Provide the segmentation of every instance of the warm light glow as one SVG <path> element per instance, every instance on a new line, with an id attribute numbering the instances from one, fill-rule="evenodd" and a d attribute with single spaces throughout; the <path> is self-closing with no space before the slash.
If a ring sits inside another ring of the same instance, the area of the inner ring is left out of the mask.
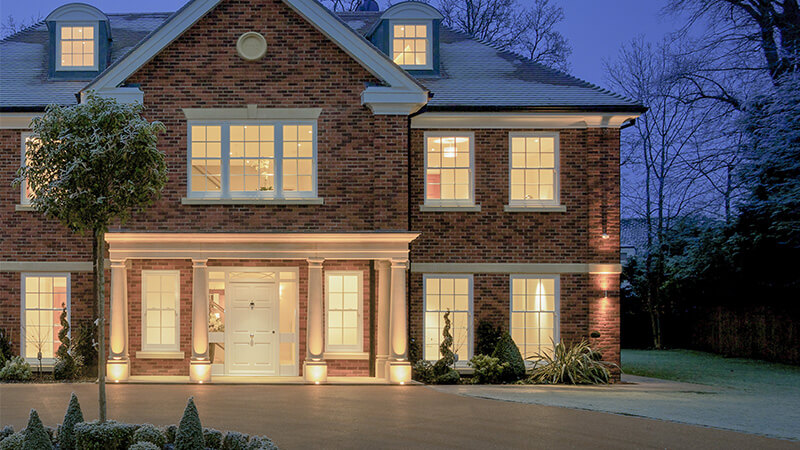
<path id="1" fill-rule="evenodd" d="M 428 276 L 425 280 L 425 295 L 424 336 L 425 340 L 424 359 L 431 361 L 438 360 L 441 356 L 439 346 L 443 338 L 444 315 L 449 309 L 450 313 L 451 328 L 450 332 L 454 340 L 453 349 L 459 361 L 467 361 L 469 357 L 469 330 L 471 323 L 469 307 L 470 303 L 470 281 L 468 277 L 452 275 L 454 276 Z M 404 348 L 405 343 L 401 343 Z"/>
<path id="2" fill-rule="evenodd" d="M 395 63 L 402 66 L 423 66 L 427 65 L 427 49 L 428 45 L 427 30 L 427 25 L 393 25 L 392 58 Z"/>
<path id="3" fill-rule="evenodd" d="M 510 170 L 511 184 L 510 201 L 517 201 L 539 203 L 551 203 L 556 201 L 555 195 L 557 186 L 557 167 L 555 137 L 547 136 L 536 136 L 516 135 L 511 138 L 511 166 Z"/>
<path id="4" fill-rule="evenodd" d="M 202 383 L 211 381 L 211 365 L 210 361 L 205 360 L 201 361 L 190 361 L 190 380 L 194 382 Z"/>
<path id="5" fill-rule="evenodd" d="M 107 374 L 108 378 L 116 383 L 120 381 L 124 381 L 128 379 L 129 375 L 129 366 L 128 361 L 120 360 L 112 360 L 107 362 L 106 369 Z"/>
<path id="6" fill-rule="evenodd" d="M 95 50 L 94 37 L 94 27 L 90 26 L 63 26 L 61 29 L 61 40 L 60 44 L 61 54 L 61 67 L 93 67 L 95 63 L 94 48 Z"/>
<path id="7" fill-rule="evenodd" d="M 304 365 L 304 377 L 307 382 L 312 382 L 315 384 L 319 384 L 327 381 L 327 367 L 326 363 L 322 362 L 313 362 L 307 361 Z"/>
<path id="8" fill-rule="evenodd" d="M 318 381 L 316 381 L 315 384 L 318 385 L 321 383 Z"/>
<path id="9" fill-rule="evenodd" d="M 470 136 L 429 136 L 427 140 L 426 175 L 426 199 L 433 200 L 469 200 L 471 196 L 471 178 L 472 164 L 470 142 Z"/>
<path id="10" fill-rule="evenodd" d="M 602 239 L 609 239 L 609 234 L 604 232 L 601 236 Z"/>
<path id="11" fill-rule="evenodd" d="M 389 381 L 393 383 L 403 384 L 411 380 L 411 365 L 406 361 L 402 362 L 389 362 Z"/>

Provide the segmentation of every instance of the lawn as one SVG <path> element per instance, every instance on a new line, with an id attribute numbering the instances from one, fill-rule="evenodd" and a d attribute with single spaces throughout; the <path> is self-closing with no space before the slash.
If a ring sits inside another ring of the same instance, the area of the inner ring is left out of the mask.
<path id="1" fill-rule="evenodd" d="M 800 367 L 739 358 L 728 358 L 713 354 L 688 350 L 623 350 L 621 356 L 622 370 L 627 374 L 732 388 L 768 394 L 792 394 L 800 398 Z"/>

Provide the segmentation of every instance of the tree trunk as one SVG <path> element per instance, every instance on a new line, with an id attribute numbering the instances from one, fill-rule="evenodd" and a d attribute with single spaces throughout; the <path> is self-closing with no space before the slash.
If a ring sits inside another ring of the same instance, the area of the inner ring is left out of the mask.
<path id="1" fill-rule="evenodd" d="M 105 316 L 104 293 L 105 284 L 104 275 L 104 234 L 103 230 L 98 228 L 94 231 L 97 251 L 95 265 L 95 276 L 97 291 L 98 333 L 98 375 L 99 397 L 99 418 L 100 422 L 106 422 L 106 401 L 105 378 L 106 365 L 105 364 Z"/>

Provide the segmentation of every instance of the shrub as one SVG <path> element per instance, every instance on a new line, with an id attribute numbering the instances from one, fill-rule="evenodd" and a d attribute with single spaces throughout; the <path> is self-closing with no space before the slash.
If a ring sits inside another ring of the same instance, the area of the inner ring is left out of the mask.
<path id="1" fill-rule="evenodd" d="M 61 343 L 56 352 L 56 361 L 54 365 L 53 373 L 54 379 L 60 380 L 67 379 L 71 379 L 75 377 L 77 369 L 73 358 L 69 351 L 71 344 L 68 334 L 70 328 L 69 323 L 66 318 L 67 314 L 66 307 L 62 304 L 62 311 L 60 318 L 61 329 L 57 335 Z"/>
<path id="2" fill-rule="evenodd" d="M 13 355 L 11 347 L 10 336 L 4 328 L 0 328 L 0 367 L 2 367 L 7 360 L 12 359 Z"/>
<path id="3" fill-rule="evenodd" d="M 53 448 L 50 437 L 44 427 L 40 419 L 36 410 L 32 408 L 28 423 L 25 430 L 22 448 L 24 450 L 45 450 Z"/>
<path id="4" fill-rule="evenodd" d="M 495 348 L 503 333 L 501 327 L 495 326 L 490 322 L 486 320 L 481 320 L 476 327 L 476 345 L 475 352 L 479 355 L 492 355 Z"/>
<path id="5" fill-rule="evenodd" d="M 469 362 L 470 366 L 474 368 L 473 382 L 481 384 L 495 384 L 501 382 L 504 371 L 509 367 L 508 363 L 500 363 L 500 359 L 483 354 L 477 354 Z"/>
<path id="6" fill-rule="evenodd" d="M 221 431 L 211 428 L 203 428 L 203 435 L 206 448 L 214 450 L 221 450 L 223 443 L 223 434 Z"/>
<path id="7" fill-rule="evenodd" d="M 437 384 L 441 384 L 445 385 L 450 384 L 458 384 L 460 381 L 460 374 L 456 370 L 451 368 L 443 374 L 437 377 L 434 381 Z"/>
<path id="8" fill-rule="evenodd" d="M 192 397 L 190 397 L 187 403 L 183 416 L 180 421 L 175 439 L 175 450 L 192 450 L 204 447 L 204 440 L 202 427 L 198 412 Z"/>
<path id="9" fill-rule="evenodd" d="M 248 444 L 247 450 L 277 450 L 278 448 L 271 439 L 263 436 L 252 436 Z"/>
<path id="10" fill-rule="evenodd" d="M 0 441 L 1 441 L 7 437 L 13 435 L 14 431 L 13 426 L 9 425 L 4 426 L 0 431 Z"/>
<path id="11" fill-rule="evenodd" d="M 0 441 L 0 450 L 22 450 L 25 435 L 21 432 L 18 432 L 6 437 Z"/>
<path id="12" fill-rule="evenodd" d="M 412 367 L 412 378 L 417 381 L 428 384 L 433 382 L 434 378 L 433 369 L 433 365 L 429 361 L 423 360 L 418 360 Z"/>
<path id="13" fill-rule="evenodd" d="M 58 442 L 60 450 L 71 450 L 75 449 L 76 442 L 75 441 L 74 426 L 78 423 L 84 422 L 84 418 L 76 395 L 72 393 L 63 422 L 58 430 Z"/>
<path id="14" fill-rule="evenodd" d="M 529 379 L 532 383 L 549 384 L 607 384 L 610 379 L 609 367 L 616 366 L 612 363 L 601 361 L 601 354 L 591 348 L 586 340 L 582 340 L 580 343 L 568 346 L 561 343 L 556 344 L 552 357 L 547 354 L 536 355 L 538 362 Z"/>
<path id="15" fill-rule="evenodd" d="M 177 433 L 177 429 L 178 429 L 176 425 L 169 425 L 163 428 L 163 434 L 165 438 L 167 444 L 174 444 Z"/>
<path id="16" fill-rule="evenodd" d="M 156 445 L 151 442 L 145 441 L 140 441 L 130 446 L 128 450 L 161 450 L 161 447 L 160 447 Z"/>
<path id="17" fill-rule="evenodd" d="M 498 358 L 500 364 L 507 364 L 508 366 L 503 370 L 502 381 L 509 382 L 514 382 L 524 378 L 526 371 L 524 361 L 517 346 L 509 334 L 504 332 L 497 344 L 491 357 Z"/>
<path id="18" fill-rule="evenodd" d="M 101 423 L 97 421 L 79 423 L 74 426 L 76 449 L 81 450 L 125 450 L 134 443 L 133 435 L 138 426 L 129 424 L 112 421 L 108 421 Z"/>
<path id="19" fill-rule="evenodd" d="M 460 376 L 453 366 L 455 362 L 455 354 L 452 349 L 453 343 L 453 338 L 450 332 L 451 324 L 449 308 L 443 317 L 445 324 L 443 328 L 443 339 L 440 345 L 440 350 L 441 358 L 433 365 L 432 370 L 434 378 L 432 383 L 441 384 L 456 384 L 460 381 Z"/>
<path id="20" fill-rule="evenodd" d="M 248 436 L 238 432 L 230 431 L 226 433 L 223 443 L 223 450 L 247 450 L 248 440 Z"/>
<path id="21" fill-rule="evenodd" d="M 148 442 L 153 444 L 159 448 L 163 447 L 166 443 L 166 441 L 160 430 L 153 425 L 149 424 L 143 424 L 137 428 L 132 437 L 132 440 L 137 443 Z"/>
<path id="22" fill-rule="evenodd" d="M 84 372 L 84 374 L 89 373 L 92 369 L 96 368 L 97 360 L 97 351 L 95 347 L 95 338 L 96 328 L 93 321 L 82 324 L 78 330 L 77 335 L 73 339 L 73 347 L 74 359 L 81 362 L 80 367 Z"/>
<path id="23" fill-rule="evenodd" d="M 31 367 L 23 357 L 19 356 L 15 356 L 6 361 L 2 369 L 0 369 L 0 380 L 7 381 L 26 381 L 32 379 L 32 372 Z"/>

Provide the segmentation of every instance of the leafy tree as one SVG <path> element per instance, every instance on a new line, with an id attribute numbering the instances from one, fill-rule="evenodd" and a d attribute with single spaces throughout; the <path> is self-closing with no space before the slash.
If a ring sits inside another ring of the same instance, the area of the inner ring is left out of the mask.
<path id="1" fill-rule="evenodd" d="M 106 420 L 105 376 L 104 354 L 105 328 L 104 296 L 105 276 L 103 265 L 105 250 L 104 235 L 112 221 L 124 221 L 159 197 L 167 179 L 167 172 L 163 153 L 156 148 L 158 134 L 166 129 L 160 122 L 149 122 L 142 117 L 143 106 L 139 104 L 120 104 L 114 99 L 102 98 L 91 93 L 83 103 L 72 106 L 49 105 L 42 116 L 32 119 L 32 131 L 36 138 L 26 152 L 27 161 L 15 182 L 20 183 L 25 179 L 32 192 L 31 204 L 37 210 L 59 221 L 74 232 L 92 232 L 97 250 L 94 265 L 96 292 L 98 343 L 99 418 L 101 422 Z"/>

